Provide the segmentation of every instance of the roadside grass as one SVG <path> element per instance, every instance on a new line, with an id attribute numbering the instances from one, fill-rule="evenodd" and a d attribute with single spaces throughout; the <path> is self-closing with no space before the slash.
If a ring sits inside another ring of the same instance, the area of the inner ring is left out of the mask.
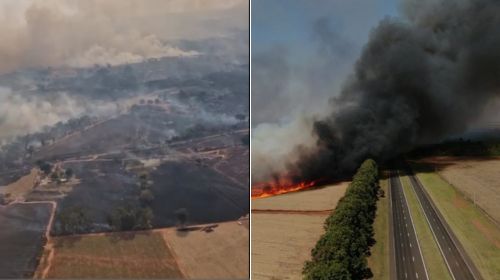
<path id="1" fill-rule="evenodd" d="M 96 235 L 57 237 L 53 239 L 55 252 L 47 278 L 158 278 L 183 278 L 173 256 L 165 244 L 162 236 L 158 233 L 137 233 L 128 235 L 114 234 L 110 236 L 104 235 Z"/>
<path id="2" fill-rule="evenodd" d="M 390 279 L 390 265 L 389 234 L 388 194 L 388 179 L 384 179 L 380 181 L 380 186 L 384 193 L 384 196 L 379 198 L 377 205 L 377 211 L 375 220 L 373 225 L 374 229 L 374 237 L 376 242 L 371 249 L 371 255 L 368 259 L 368 263 L 373 273 L 373 279 Z"/>
<path id="3" fill-rule="evenodd" d="M 418 198 L 410 183 L 409 178 L 401 175 L 401 179 L 403 188 L 414 224 L 417 236 L 421 249 L 427 271 L 430 279 L 452 279 L 440 250 L 420 205 L 419 206 Z"/>
<path id="4" fill-rule="evenodd" d="M 472 202 L 468 200 L 452 186 L 442 179 L 438 174 L 431 172 L 416 174 L 431 197 L 433 201 L 479 270 L 483 279 L 500 279 L 500 229 L 479 209 L 474 206 Z"/>

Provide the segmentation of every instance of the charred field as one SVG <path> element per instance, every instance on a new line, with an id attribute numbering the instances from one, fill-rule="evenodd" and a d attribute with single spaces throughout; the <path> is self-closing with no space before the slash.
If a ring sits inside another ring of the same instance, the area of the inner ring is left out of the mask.
<path id="1" fill-rule="evenodd" d="M 51 237 L 115 231 L 144 230 L 157 228 L 222 222 L 235 220 L 249 213 L 249 176 L 248 67 L 244 64 L 230 64 L 218 59 L 200 57 L 196 59 L 162 59 L 123 66 L 73 69 L 32 70 L 0 76 L 0 85 L 9 87 L 13 91 L 32 96 L 43 96 L 50 100 L 53 96 L 52 90 L 65 91 L 70 97 L 83 102 L 84 112 L 40 127 L 34 132 L 19 135 L 0 144 L 0 218 L 2 222 L 0 233 L 1 244 L 8 244 L 9 249 L 0 258 L 0 278 L 33 276 L 46 241 L 44 235 L 52 213 L 54 218 L 50 230 Z M 127 83 L 120 85 L 124 69 L 135 76 Z M 49 204 L 21 204 L 20 203 L 55 202 L 56 208 L 53 214 Z M 185 70 L 175 74 L 170 68 L 173 64 Z M 29 91 L 24 83 L 18 83 L 22 79 L 30 81 Z M 149 69 L 155 75 L 147 76 L 142 73 Z"/>
<path id="2" fill-rule="evenodd" d="M 44 204 L 15 204 L 8 207 L 0 207 L 0 223 L 3 227 L 0 231 L 0 241 L 2 245 L 2 250 L 0 250 L 0 270 L 2 278 L 25 278 L 31 276 L 38 263 L 37 259 L 41 254 L 41 250 L 44 243 L 44 235 L 50 215 L 51 209 L 50 205 Z"/>

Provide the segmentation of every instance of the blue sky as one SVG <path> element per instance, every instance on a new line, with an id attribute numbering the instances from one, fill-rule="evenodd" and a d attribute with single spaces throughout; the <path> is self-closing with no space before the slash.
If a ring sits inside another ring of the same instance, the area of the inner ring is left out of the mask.
<path id="1" fill-rule="evenodd" d="M 311 32 L 312 26 L 317 19 L 324 17 L 328 18 L 329 23 L 356 49 L 360 49 L 367 40 L 370 30 L 382 19 L 387 16 L 397 16 L 398 6 L 398 0 L 323 0 L 252 0 L 252 52 L 258 52 L 263 51 L 277 45 L 286 46 L 291 55 L 297 59 L 307 58 L 308 54 L 315 50 Z"/>

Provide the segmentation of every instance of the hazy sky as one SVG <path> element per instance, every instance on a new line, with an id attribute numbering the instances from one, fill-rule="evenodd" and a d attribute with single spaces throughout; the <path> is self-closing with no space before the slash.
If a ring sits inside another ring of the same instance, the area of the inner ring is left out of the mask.
<path id="1" fill-rule="evenodd" d="M 311 30 L 315 21 L 320 18 L 328 18 L 332 27 L 343 35 L 357 50 L 367 41 L 369 32 L 384 16 L 397 16 L 397 0 L 342 0 L 320 1 L 294 0 L 252 0 L 252 52 L 260 52 L 276 45 L 283 45 L 287 47 L 295 59 L 307 58 L 315 49 L 311 35 Z"/>
<path id="2" fill-rule="evenodd" d="M 346 79 L 361 51 L 363 45 L 368 41 L 370 30 L 376 26 L 381 19 L 388 16 L 395 17 L 398 13 L 398 0 L 340 0 L 322 1 L 290 0 L 253 0 L 252 5 L 252 110 L 253 115 L 252 122 L 253 127 L 261 123 L 280 123 L 287 122 L 299 115 L 312 115 L 323 110 L 323 106 L 328 103 L 329 98 L 338 94 L 342 84 Z"/>
<path id="3" fill-rule="evenodd" d="M 175 46 L 175 40 L 196 40 L 208 38 L 232 36 L 235 32 L 248 30 L 248 0 L 78 0 L 1 0 L 0 5 L 0 33 L 2 37 L 0 44 L 0 74 L 27 67 L 39 67 L 64 65 L 77 66 L 87 66 L 96 63 L 106 63 L 117 64 L 137 61 L 146 58 L 168 56 L 194 55 Z"/>

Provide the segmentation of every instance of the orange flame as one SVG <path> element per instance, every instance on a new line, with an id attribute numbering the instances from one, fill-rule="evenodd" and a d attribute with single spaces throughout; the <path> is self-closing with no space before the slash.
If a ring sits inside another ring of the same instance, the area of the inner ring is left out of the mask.
<path id="1" fill-rule="evenodd" d="M 287 193 L 294 192 L 310 188 L 316 185 L 317 181 L 302 182 L 298 183 L 293 183 L 291 179 L 285 178 L 281 178 L 273 182 L 257 183 L 252 186 L 252 199 L 255 199 L 268 197 Z"/>

